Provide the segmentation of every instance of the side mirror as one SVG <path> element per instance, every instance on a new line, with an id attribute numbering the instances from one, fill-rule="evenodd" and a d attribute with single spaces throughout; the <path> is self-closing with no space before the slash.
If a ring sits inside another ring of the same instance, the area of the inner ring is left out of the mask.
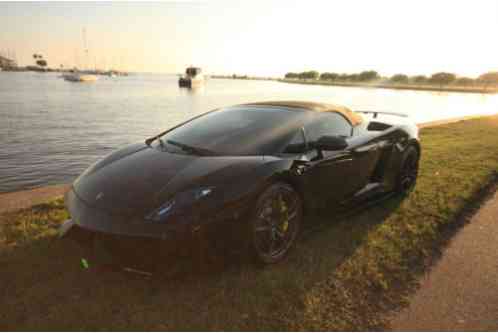
<path id="1" fill-rule="evenodd" d="M 345 149 L 348 145 L 346 140 L 344 137 L 338 136 L 321 136 L 317 141 L 313 143 L 313 148 L 315 148 L 319 150 L 330 151 L 341 150 Z"/>

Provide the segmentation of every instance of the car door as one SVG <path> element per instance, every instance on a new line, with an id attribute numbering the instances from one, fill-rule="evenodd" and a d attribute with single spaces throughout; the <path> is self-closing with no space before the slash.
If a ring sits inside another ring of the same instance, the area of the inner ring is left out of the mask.
<path id="1" fill-rule="evenodd" d="M 369 184 L 375 184 L 382 185 L 386 164 L 391 154 L 393 138 L 389 135 L 383 135 L 378 131 L 370 131 L 366 127 L 349 140 L 349 149 L 351 152 L 354 163 L 353 162 L 352 170 L 355 176 L 354 181 L 357 183 L 353 186 L 359 191 L 366 189 Z"/>
<path id="2" fill-rule="evenodd" d="M 351 151 L 347 149 L 339 151 L 318 151 L 315 149 L 310 149 L 307 154 L 309 161 L 306 173 L 306 183 L 308 190 L 317 201 L 338 203 L 353 192 L 355 183 L 351 181 L 353 162 L 353 157 Z M 325 135 L 350 137 L 352 133 L 352 127 L 346 119 L 338 113 L 326 112 L 315 114 L 304 127 L 307 141 L 311 143 Z"/>
<path id="3" fill-rule="evenodd" d="M 353 140 L 350 141 L 350 150 L 352 161 L 351 170 L 351 184 L 354 193 L 362 190 L 370 183 L 379 159 L 381 152 L 379 140 L 375 139 L 373 140 L 360 143 L 357 146 Z"/>

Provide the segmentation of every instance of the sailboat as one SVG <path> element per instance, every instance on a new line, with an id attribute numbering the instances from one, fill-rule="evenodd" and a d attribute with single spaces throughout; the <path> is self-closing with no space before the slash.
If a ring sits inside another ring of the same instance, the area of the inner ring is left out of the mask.
<path id="1" fill-rule="evenodd" d="M 62 76 L 64 80 L 74 82 L 93 82 L 98 80 L 98 76 L 91 74 L 86 74 L 83 72 L 76 71 L 72 73 L 67 73 Z"/>
<path id="2" fill-rule="evenodd" d="M 63 75 L 62 76 L 64 80 L 72 82 L 94 82 L 98 80 L 98 78 L 96 75 L 83 71 L 81 72 L 76 69 L 74 69 L 74 71 L 70 73 L 67 73 Z M 86 36 L 85 29 L 83 29 L 83 38 L 84 48 L 86 56 L 87 61 L 88 59 L 88 52 Z"/>

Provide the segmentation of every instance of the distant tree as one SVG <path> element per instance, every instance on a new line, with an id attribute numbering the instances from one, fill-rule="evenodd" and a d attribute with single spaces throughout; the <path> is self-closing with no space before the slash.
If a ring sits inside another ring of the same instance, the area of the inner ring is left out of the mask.
<path id="1" fill-rule="evenodd" d="M 295 79 L 299 77 L 299 74 L 298 73 L 290 72 L 288 73 L 286 73 L 285 76 L 286 79 Z"/>
<path id="2" fill-rule="evenodd" d="M 352 82 L 356 82 L 360 80 L 359 79 L 360 75 L 356 73 L 352 74 L 347 75 L 347 80 Z"/>
<path id="3" fill-rule="evenodd" d="M 320 80 L 329 81 L 336 81 L 339 76 L 340 75 L 336 73 L 332 73 L 327 72 L 320 74 Z"/>
<path id="4" fill-rule="evenodd" d="M 307 78 L 316 80 L 317 79 L 318 79 L 320 75 L 319 72 L 315 71 L 311 71 L 307 72 Z"/>
<path id="5" fill-rule="evenodd" d="M 43 59 L 39 59 L 41 60 L 37 60 L 36 63 L 39 66 L 43 68 L 47 66 L 47 61 Z"/>
<path id="6" fill-rule="evenodd" d="M 375 71 L 371 70 L 373 71 L 365 71 L 361 72 L 358 76 L 358 81 L 371 81 L 376 80 L 380 78 L 379 74 Z"/>
<path id="7" fill-rule="evenodd" d="M 474 84 L 474 80 L 472 78 L 464 77 L 460 77 L 455 80 L 455 84 L 461 86 L 470 86 Z"/>
<path id="8" fill-rule="evenodd" d="M 442 88 L 443 85 L 446 85 L 452 82 L 456 79 L 456 75 L 451 73 L 444 72 L 441 72 L 433 74 L 429 80 L 430 83 L 437 84 Z"/>
<path id="9" fill-rule="evenodd" d="M 479 83 L 484 84 L 485 88 L 486 87 L 489 85 L 498 85 L 498 72 L 489 72 L 481 75 L 477 79 Z"/>
<path id="10" fill-rule="evenodd" d="M 342 73 L 344 74 L 340 74 L 337 79 L 341 81 L 345 81 L 348 80 L 349 75 L 347 74 Z"/>
<path id="11" fill-rule="evenodd" d="M 319 78 L 319 73 L 316 71 L 306 71 L 298 74 L 298 78 L 301 79 L 311 79 L 315 80 Z"/>
<path id="12" fill-rule="evenodd" d="M 412 78 L 412 80 L 414 83 L 418 83 L 418 84 L 427 82 L 428 78 L 426 76 L 422 75 L 417 75 Z"/>
<path id="13" fill-rule="evenodd" d="M 47 66 L 47 61 L 45 60 L 41 54 L 34 54 L 33 57 L 35 60 L 36 65 L 43 69 Z"/>
<path id="14" fill-rule="evenodd" d="M 404 74 L 395 74 L 390 78 L 390 82 L 397 83 L 407 83 L 409 80 L 408 76 Z"/>

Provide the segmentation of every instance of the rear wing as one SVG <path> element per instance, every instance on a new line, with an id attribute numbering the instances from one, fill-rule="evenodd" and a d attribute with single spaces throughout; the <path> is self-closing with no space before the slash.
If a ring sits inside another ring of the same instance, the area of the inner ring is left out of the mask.
<path id="1" fill-rule="evenodd" d="M 408 115 L 407 114 L 392 112 L 381 111 L 367 110 L 355 110 L 354 112 L 366 114 L 373 114 L 373 118 L 378 118 L 376 117 L 380 114 L 383 115 L 387 115 L 403 117 L 408 117 Z"/>

